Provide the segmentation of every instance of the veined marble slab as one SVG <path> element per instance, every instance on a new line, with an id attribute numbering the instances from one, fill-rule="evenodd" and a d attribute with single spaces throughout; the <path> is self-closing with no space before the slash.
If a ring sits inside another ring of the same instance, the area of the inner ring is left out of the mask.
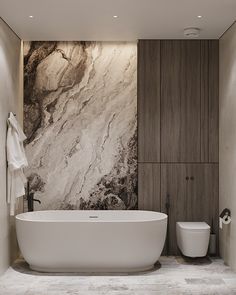
<path id="1" fill-rule="evenodd" d="M 29 168 L 25 171 L 30 181 L 31 191 L 35 191 L 35 198 L 39 198 L 43 202 L 35 209 L 130 209 L 137 208 L 137 72 L 137 47 L 135 43 L 79 42 L 24 42 L 24 49 L 25 91 L 24 100 L 24 129 L 28 138 L 26 146 L 26 151 L 29 162 Z"/>

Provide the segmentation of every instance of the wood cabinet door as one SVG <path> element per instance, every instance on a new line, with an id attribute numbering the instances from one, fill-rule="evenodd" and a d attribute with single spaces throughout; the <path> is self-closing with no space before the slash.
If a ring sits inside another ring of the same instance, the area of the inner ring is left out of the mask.
<path id="1" fill-rule="evenodd" d="M 189 41 L 183 40 L 165 40 L 161 42 L 161 162 L 201 162 L 201 102 L 201 54 L 201 44 L 199 40 L 193 40 Z"/>
<path id="2" fill-rule="evenodd" d="M 211 225 L 213 219 L 213 230 L 218 234 L 218 168 L 218 164 L 161 164 L 161 211 L 166 213 L 166 206 L 167 196 L 169 195 L 170 205 L 168 217 L 168 233 L 166 250 L 169 249 L 168 254 L 175 255 L 180 254 L 177 246 L 176 231 L 176 222 L 181 221 L 204 221 Z"/>
<path id="3" fill-rule="evenodd" d="M 167 213 L 166 207 L 166 203 L 169 195 L 169 205 L 170 205 L 168 217 L 168 228 L 167 239 L 165 248 L 167 254 L 176 255 L 179 253 L 178 251 L 176 239 L 176 221 L 187 221 L 188 214 L 186 206 L 187 202 L 187 179 L 186 181 L 187 173 L 187 165 L 183 164 L 161 164 L 161 211 Z"/>
<path id="4" fill-rule="evenodd" d="M 139 162 L 160 162 L 160 41 L 156 40 L 139 40 L 138 45 L 138 156 Z"/>
<path id="5" fill-rule="evenodd" d="M 160 164 L 143 163 L 139 163 L 138 166 L 138 206 L 139 210 L 147 210 L 160 212 L 161 208 L 160 203 L 161 205 L 160 194 Z"/>
<path id="6" fill-rule="evenodd" d="M 218 140 L 219 126 L 219 40 L 201 40 L 201 107 L 201 162 L 210 163 L 216 163 L 220 160 L 218 158 L 219 150 L 219 144 Z"/>
<path id="7" fill-rule="evenodd" d="M 187 210 L 187 219 L 190 221 L 202 221 L 208 223 L 210 226 L 213 225 L 213 231 L 218 234 L 218 224 L 219 214 L 218 209 L 219 203 L 218 170 L 218 164 L 192 164 L 187 166 L 187 173 L 189 177 L 187 193 L 187 202 L 186 206 Z"/>

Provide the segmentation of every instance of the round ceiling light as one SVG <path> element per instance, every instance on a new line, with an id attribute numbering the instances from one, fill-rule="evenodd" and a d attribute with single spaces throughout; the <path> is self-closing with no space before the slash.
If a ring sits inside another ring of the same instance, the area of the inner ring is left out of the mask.
<path id="1" fill-rule="evenodd" d="M 199 37 L 200 33 L 200 29 L 199 28 L 195 28 L 192 27 L 184 29 L 184 36 L 188 38 L 195 38 Z"/>

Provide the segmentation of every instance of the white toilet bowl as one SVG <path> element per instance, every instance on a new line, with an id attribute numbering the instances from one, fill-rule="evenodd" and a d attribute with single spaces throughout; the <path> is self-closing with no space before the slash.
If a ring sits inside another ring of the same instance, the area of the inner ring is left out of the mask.
<path id="1" fill-rule="evenodd" d="M 177 244 L 180 250 L 184 256 L 193 257 L 202 257 L 206 256 L 208 248 L 210 235 L 210 227 L 207 223 L 203 222 L 177 222 L 176 224 Z"/>

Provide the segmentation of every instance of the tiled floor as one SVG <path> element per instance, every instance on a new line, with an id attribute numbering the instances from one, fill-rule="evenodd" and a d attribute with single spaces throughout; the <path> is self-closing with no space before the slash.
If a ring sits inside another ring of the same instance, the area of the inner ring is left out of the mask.
<path id="1" fill-rule="evenodd" d="M 161 265 L 157 267 L 154 271 L 139 274 L 119 275 L 99 275 L 93 274 L 89 275 L 77 274 L 46 274 L 30 271 L 26 263 L 22 260 L 18 260 L 0 279 L 0 295 L 96 295 L 102 295 L 106 294 L 113 295 L 150 295 L 169 294 L 177 295 L 203 294 L 207 295 L 216 294 L 222 295 L 227 294 L 231 295 L 236 294 L 236 273 L 231 272 L 229 268 L 223 264 L 221 259 L 184 260 L 182 257 L 161 257 L 160 261 Z"/>

